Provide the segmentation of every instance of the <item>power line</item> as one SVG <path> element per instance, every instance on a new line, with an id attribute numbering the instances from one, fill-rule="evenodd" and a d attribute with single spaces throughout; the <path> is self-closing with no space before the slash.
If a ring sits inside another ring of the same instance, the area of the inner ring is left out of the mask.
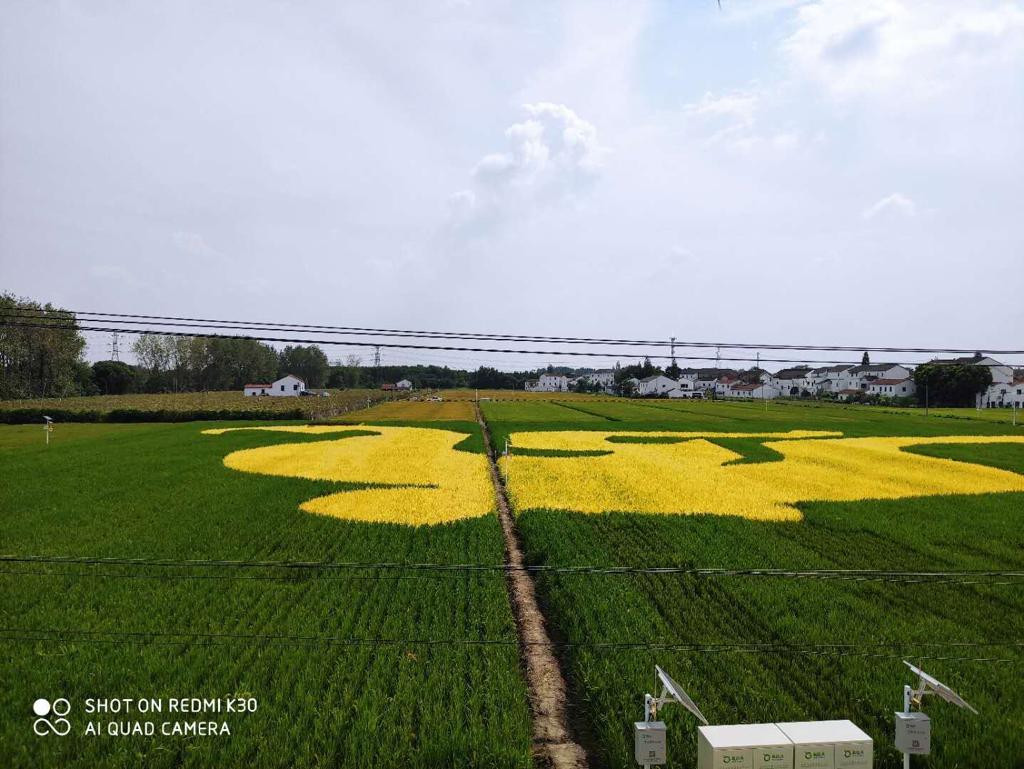
<path id="1" fill-rule="evenodd" d="M 374 582 L 397 581 L 427 581 L 467 573 L 452 571 L 420 572 L 421 576 L 383 576 L 379 574 L 367 575 L 326 575 L 322 573 L 311 575 L 299 573 L 260 575 L 234 573 L 230 574 L 158 573 L 135 573 L 80 571 L 48 571 L 17 569 L 0 569 L 0 576 L 94 579 L 179 580 L 183 581 L 200 580 L 282 582 L 308 583 L 313 575 L 317 581 L 369 581 Z M 874 577 L 794 575 L 757 575 L 838 582 L 875 582 L 891 584 L 998 586 L 1024 586 L 1024 580 L 1017 579 L 999 580 L 988 577 L 962 578 L 910 578 L 878 576 Z M 659 574 L 674 574 L 670 572 L 594 570 L 586 571 L 558 572 L 572 576 L 619 574 L 648 575 Z M 743 574 L 711 574 L 707 575 L 689 575 L 705 577 L 754 576 Z M 479 570 L 478 573 L 495 573 Z"/>
<path id="2" fill-rule="evenodd" d="M 518 341 L 544 343 L 587 344 L 642 346 L 664 346 L 662 342 L 647 340 L 631 340 L 487 334 L 483 333 L 420 331 L 324 326 L 305 326 L 297 324 L 219 320 L 204 322 L 200 319 L 134 320 L 118 317 L 117 323 L 140 326 L 163 326 L 268 331 L 290 331 L 319 334 L 367 336 L 384 336 L 441 339 L 463 339 L 489 341 Z M 20 318 L 33 320 L 42 317 L 66 321 L 83 320 L 87 322 L 108 322 L 103 318 L 113 314 L 101 313 L 74 313 L 70 311 L 63 317 L 28 315 L 20 315 L 10 310 L 3 310 L 4 317 Z M 145 318 L 151 316 L 126 316 L 130 318 Z M 32 311 L 29 307 L 17 312 Z M 141 329 L 133 333 L 142 333 Z"/>
<path id="3" fill-rule="evenodd" d="M 39 328 L 52 330 L 85 331 L 138 334 L 143 333 L 164 336 L 219 339 L 228 339 L 282 343 L 411 349 L 420 350 L 437 350 L 547 356 L 568 356 L 606 359 L 616 357 L 615 353 L 568 350 L 534 350 L 413 344 L 390 342 L 338 340 L 227 334 L 128 329 L 119 327 L 102 327 L 78 325 L 62 325 L 31 323 L 13 323 L 6 321 L 0 323 L 0 327 Z M 856 361 L 796 359 L 775 359 L 761 358 L 760 362 L 795 364 L 808 364 L 857 365 Z M 758 358 L 740 357 L 724 357 L 720 359 L 735 362 L 757 362 Z M 677 356 L 679 360 L 707 361 L 712 359 L 706 356 Z M 671 359 L 670 355 L 645 355 L 644 357 L 656 359 Z"/>
<path id="4" fill-rule="evenodd" d="M 466 572 L 515 572 L 593 575 L 679 575 L 697 577 L 736 577 L 812 579 L 922 581 L 1005 578 L 1024 579 L 1024 570 L 947 570 L 941 571 L 854 569 L 798 569 L 667 566 L 523 565 L 454 563 L 289 561 L 285 560 L 169 559 L 79 556 L 54 556 L 7 554 L 0 556 L 0 563 L 23 564 L 80 565 L 167 568 L 279 569 L 294 571 L 399 571 L 459 573 Z"/>
<path id="5" fill-rule="evenodd" d="M 249 321 L 138 314 L 67 310 L 62 312 L 66 317 L 76 315 L 101 318 L 140 319 L 122 321 L 131 324 L 140 324 L 146 321 L 167 321 L 159 325 L 202 324 L 208 328 L 212 324 L 229 324 L 233 327 L 273 327 L 266 330 L 292 329 L 307 332 L 317 329 L 327 332 L 342 332 L 363 335 L 397 335 L 424 338 L 522 341 L 550 343 L 585 344 L 606 344 L 668 347 L 674 343 L 671 339 L 648 340 L 518 334 L 504 334 L 473 332 L 453 332 L 310 324 L 277 323 L 270 321 Z M 694 348 L 757 349 L 811 351 L 875 352 L 972 355 L 978 351 L 994 355 L 1024 355 L 1024 350 L 999 350 L 980 347 L 973 348 L 905 347 L 858 345 L 804 345 L 764 343 L 701 341 L 682 342 L 674 341 L 675 347 Z M 21 312 L 47 313 L 33 308 L 11 308 Z M 50 311 L 45 317 L 52 317 L 58 313 Z"/>
<path id="6" fill-rule="evenodd" d="M 953 642 L 899 642 L 802 644 L 734 642 L 705 643 L 685 642 L 522 641 L 509 638 L 422 638 L 354 637 L 287 634 L 129 630 L 110 631 L 75 628 L 0 628 L 0 642 L 56 642 L 116 644 L 223 645 L 240 641 L 289 646 L 362 646 L 479 647 L 548 647 L 560 649 L 620 650 L 650 650 L 701 653 L 787 654 L 832 657 L 875 657 L 899 659 L 911 654 L 917 659 L 947 660 L 1023 664 L 1024 660 L 1015 658 L 940 656 L 918 654 L 919 649 L 961 649 L 978 648 L 1011 649 L 1024 647 L 1024 643 L 1017 641 Z M 888 650 L 888 653 L 866 650 Z"/>

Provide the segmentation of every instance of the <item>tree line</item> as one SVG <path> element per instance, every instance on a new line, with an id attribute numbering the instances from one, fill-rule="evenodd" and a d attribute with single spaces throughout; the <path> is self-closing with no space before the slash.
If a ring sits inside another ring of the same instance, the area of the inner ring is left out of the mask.
<path id="1" fill-rule="evenodd" d="M 240 390 L 247 383 L 268 383 L 288 373 L 301 377 L 310 388 L 374 388 L 408 378 L 416 389 L 470 388 L 523 390 L 526 382 L 539 376 L 536 370 L 508 372 L 482 366 L 473 371 L 432 365 L 366 366 L 357 354 L 332 363 L 317 345 L 289 345 L 279 350 L 258 340 L 140 334 L 131 347 L 138 364 L 105 359 L 91 364 L 83 359 L 87 341 L 75 326 L 73 312 L 0 292 L 0 317 L 28 312 L 34 317 L 31 327 L 0 322 L 0 399 L 67 397 L 77 395 Z M 937 406 L 974 406 L 974 397 L 992 382 L 990 370 L 980 366 L 931 362 L 918 365 L 914 373 L 919 403 Z M 614 367 L 616 387 L 626 396 L 630 379 L 664 373 L 675 380 L 681 372 L 675 360 L 663 370 L 645 358 L 641 363 Z M 576 376 L 592 373 L 594 369 L 547 366 L 546 372 Z M 738 372 L 741 381 L 758 381 L 760 368 Z M 576 388 L 584 391 L 596 389 L 581 379 Z"/>
<path id="2" fill-rule="evenodd" d="M 339 389 L 374 388 L 408 378 L 417 389 L 481 388 L 485 389 L 523 389 L 526 380 L 537 377 L 536 371 L 506 372 L 484 366 L 473 371 L 434 365 L 368 366 L 358 354 L 332 362 L 317 345 L 289 345 L 280 350 L 257 340 L 140 334 L 131 346 L 136 364 L 115 360 L 85 361 L 86 339 L 77 328 L 74 313 L 51 304 L 43 304 L 5 292 L 0 294 L 0 316 L 32 315 L 31 327 L 0 323 L 0 399 L 71 397 L 81 395 L 239 390 L 247 383 L 268 383 L 288 373 L 301 377 L 309 387 Z M 27 323 L 24 317 L 14 317 L 10 323 Z"/>

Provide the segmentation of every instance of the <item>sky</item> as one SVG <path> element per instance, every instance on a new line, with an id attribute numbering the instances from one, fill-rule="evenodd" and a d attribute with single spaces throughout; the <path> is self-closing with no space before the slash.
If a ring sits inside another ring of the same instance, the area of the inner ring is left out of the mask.
<path id="1" fill-rule="evenodd" d="M 730 342 L 1024 349 L 1024 3 L 1001 0 L 742 0 L 662 2 L 424 0 L 420 2 L 174 2 L 0 0 L 0 289 L 72 309 L 374 327 Z M 560 362 L 557 357 L 384 350 L 383 362 L 513 366 Z M 89 357 L 107 358 L 106 335 L 92 334 Z M 331 347 L 332 359 L 354 351 Z"/>

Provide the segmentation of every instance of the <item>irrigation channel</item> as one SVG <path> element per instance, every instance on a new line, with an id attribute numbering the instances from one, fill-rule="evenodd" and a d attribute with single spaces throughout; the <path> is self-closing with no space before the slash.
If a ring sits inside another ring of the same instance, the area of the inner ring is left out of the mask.
<path id="1" fill-rule="evenodd" d="M 521 660 L 524 668 L 532 715 L 533 747 L 535 757 L 553 769 L 587 769 L 586 751 L 572 738 L 566 713 L 567 687 L 553 650 L 537 600 L 532 575 L 526 570 L 518 535 L 494 452 L 489 431 L 478 404 L 474 402 L 475 415 L 482 431 L 498 508 L 498 515 L 504 538 L 505 563 L 507 568 L 506 583 L 518 633 Z"/>

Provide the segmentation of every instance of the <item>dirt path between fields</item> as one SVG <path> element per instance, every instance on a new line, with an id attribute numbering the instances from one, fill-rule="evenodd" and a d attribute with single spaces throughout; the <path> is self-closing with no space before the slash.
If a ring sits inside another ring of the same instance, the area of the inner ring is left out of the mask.
<path id="1" fill-rule="evenodd" d="M 519 568 L 507 571 L 506 581 L 519 637 L 521 662 L 524 668 L 532 714 L 534 755 L 539 764 L 556 769 L 586 769 L 586 753 L 572 738 L 566 714 L 567 688 L 551 646 L 542 614 L 537 603 L 533 581 L 529 573 Z M 505 541 L 505 563 L 513 567 L 523 567 L 524 561 L 514 521 L 491 443 L 489 430 L 478 405 L 474 403 L 476 417 L 482 431 L 498 506 L 498 515 Z"/>

